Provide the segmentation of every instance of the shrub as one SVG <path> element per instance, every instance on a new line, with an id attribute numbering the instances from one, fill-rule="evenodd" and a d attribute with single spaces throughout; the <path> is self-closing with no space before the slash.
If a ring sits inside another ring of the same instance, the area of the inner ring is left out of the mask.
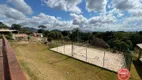
<path id="1" fill-rule="evenodd" d="M 97 38 L 94 36 L 93 36 L 90 42 L 90 44 L 94 45 L 98 47 L 107 48 L 109 48 L 109 45 L 102 39 Z"/>

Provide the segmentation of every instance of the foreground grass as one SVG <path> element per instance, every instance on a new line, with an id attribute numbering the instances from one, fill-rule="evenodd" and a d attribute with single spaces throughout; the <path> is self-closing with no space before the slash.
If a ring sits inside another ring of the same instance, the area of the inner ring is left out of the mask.
<path id="1" fill-rule="evenodd" d="M 16 42 L 11 42 L 12 46 L 13 47 L 19 62 L 22 68 L 27 76 L 29 80 L 117 80 L 117 77 L 115 73 L 99 68 L 95 66 L 90 65 L 85 63 L 68 57 L 51 51 L 47 49 L 47 46 L 43 45 L 43 44 L 31 42 L 27 44 L 23 44 Z M 139 77 L 136 77 L 138 75 L 136 74 L 134 78 L 133 76 L 131 79 L 132 80 L 139 80 Z M 133 73 L 136 73 L 136 71 L 134 69 Z"/>

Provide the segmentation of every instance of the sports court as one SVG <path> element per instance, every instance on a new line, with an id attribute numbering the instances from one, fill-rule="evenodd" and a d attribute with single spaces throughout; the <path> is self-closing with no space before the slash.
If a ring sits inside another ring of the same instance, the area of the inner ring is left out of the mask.
<path id="1" fill-rule="evenodd" d="M 56 48 L 51 48 L 50 50 L 61 53 L 62 54 L 64 54 L 72 57 L 83 61 L 86 62 L 90 63 L 103 68 L 113 71 L 117 72 L 120 68 L 125 67 L 125 59 L 123 55 L 124 54 L 112 53 L 108 51 L 105 51 L 93 48 L 89 48 L 75 45 L 71 46 L 73 45 L 63 45 L 65 46 L 54 47 Z"/>

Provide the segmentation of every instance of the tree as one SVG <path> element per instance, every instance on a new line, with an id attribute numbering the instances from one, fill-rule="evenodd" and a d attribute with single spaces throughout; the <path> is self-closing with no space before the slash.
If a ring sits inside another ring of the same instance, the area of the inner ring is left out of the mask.
<path id="1" fill-rule="evenodd" d="M 7 28 L 9 27 L 2 22 L 0 22 L 0 28 Z"/>
<path id="2" fill-rule="evenodd" d="M 108 39 L 114 39 L 114 32 L 110 31 L 112 32 L 108 32 L 108 31 L 104 33 L 103 36 L 103 40 L 107 42 L 110 40 Z"/>
<path id="3" fill-rule="evenodd" d="M 76 28 L 72 30 L 72 35 L 71 33 L 70 39 L 73 41 L 77 41 L 75 42 L 80 41 L 80 30 L 77 28 Z"/>
<path id="4" fill-rule="evenodd" d="M 18 24 L 12 24 L 11 27 L 11 29 L 19 30 L 20 31 L 22 27 L 22 25 Z"/>
<path id="5" fill-rule="evenodd" d="M 40 33 L 44 33 L 44 30 L 42 29 L 38 29 L 37 32 Z"/>
<path id="6" fill-rule="evenodd" d="M 115 39 L 119 40 L 123 40 L 128 38 L 128 34 L 126 32 L 120 31 L 118 32 L 116 32 L 114 33 Z"/>
<path id="7" fill-rule="evenodd" d="M 53 41 L 52 40 L 49 36 L 48 41 L 49 42 Z"/>
<path id="8" fill-rule="evenodd" d="M 43 25 L 40 25 L 37 27 L 43 30 L 47 27 Z"/>
<path id="9" fill-rule="evenodd" d="M 21 28 L 20 31 L 22 33 L 29 33 L 29 31 L 25 28 Z"/>
<path id="10" fill-rule="evenodd" d="M 69 36 L 70 34 L 70 32 L 68 31 L 62 31 L 62 35 L 65 36 Z"/>
<path id="11" fill-rule="evenodd" d="M 48 38 L 50 38 L 55 40 L 59 39 L 57 40 L 62 39 L 63 39 L 63 35 L 62 35 L 61 31 L 50 31 L 48 34 Z"/>
<path id="12" fill-rule="evenodd" d="M 46 37 L 48 36 L 49 32 L 48 30 L 44 31 L 43 32 L 43 36 Z"/>
<path id="13" fill-rule="evenodd" d="M 109 48 L 109 45 L 102 39 L 98 38 L 94 36 L 92 36 L 90 41 L 90 45 L 91 44 L 95 46 L 105 48 Z"/>
<path id="14" fill-rule="evenodd" d="M 51 30 L 48 35 L 48 38 L 53 39 L 57 38 L 56 37 L 56 36 L 55 32 L 51 32 Z"/>
<path id="15" fill-rule="evenodd" d="M 140 34 L 136 33 L 134 34 L 132 34 L 130 38 L 131 41 L 133 45 L 133 47 L 137 45 L 135 44 L 142 43 L 142 36 Z"/>
<path id="16" fill-rule="evenodd" d="M 80 31 L 79 37 L 80 35 L 80 40 L 83 41 L 89 41 L 92 36 L 92 33 L 87 32 L 89 33 L 81 32 Z"/>
<path id="17" fill-rule="evenodd" d="M 71 40 L 70 39 L 69 36 L 64 36 L 64 40 L 67 41 Z"/>
<path id="18" fill-rule="evenodd" d="M 125 42 L 120 40 L 115 40 L 111 41 L 111 46 L 112 48 L 116 48 L 117 50 L 125 52 L 129 49 L 132 47 L 130 46 L 132 46 L 130 41 Z"/>

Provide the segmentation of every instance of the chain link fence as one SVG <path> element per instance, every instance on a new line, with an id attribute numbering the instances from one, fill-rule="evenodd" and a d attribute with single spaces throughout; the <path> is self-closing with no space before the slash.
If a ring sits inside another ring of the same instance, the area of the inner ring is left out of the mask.
<path id="1" fill-rule="evenodd" d="M 132 60 L 131 53 L 129 52 L 124 53 L 120 52 L 118 53 L 114 53 L 111 51 L 110 50 L 108 51 L 104 49 L 98 48 L 96 48 L 88 43 L 88 42 L 81 43 L 73 42 L 72 42 L 56 41 L 55 40 L 52 44 L 52 47 L 50 44 L 50 50 L 58 52 L 71 57 L 75 58 L 88 63 L 104 68 L 109 70 L 117 72 L 119 69 L 124 68 L 128 68 L 130 70 Z"/>

